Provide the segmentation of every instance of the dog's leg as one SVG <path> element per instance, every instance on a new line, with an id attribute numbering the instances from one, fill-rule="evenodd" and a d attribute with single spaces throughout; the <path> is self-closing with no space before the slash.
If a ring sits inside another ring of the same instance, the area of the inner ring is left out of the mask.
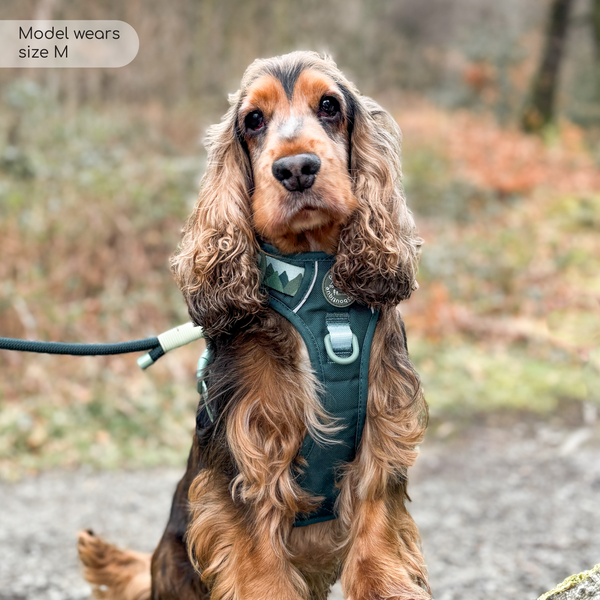
<path id="1" fill-rule="evenodd" d="M 309 587 L 311 595 L 311 600 L 326 600 L 332 586 L 338 578 L 341 565 L 341 559 L 342 553 L 339 547 L 340 534 L 339 529 L 339 520 L 335 519 L 306 526 L 293 528 L 289 541 L 289 547 L 292 554 L 292 562 L 301 572 Z"/>
<path id="2" fill-rule="evenodd" d="M 166 529 L 152 557 L 151 567 L 152 581 L 151 600 L 202 600 L 210 597 L 206 586 L 200 579 L 190 561 L 185 540 L 185 535 L 190 519 L 190 513 L 188 495 L 191 484 L 201 468 L 197 438 L 194 434 L 193 443 L 188 460 L 187 469 L 185 474 L 178 484 L 173 500 L 169 519 Z"/>
<path id="3" fill-rule="evenodd" d="M 359 503 L 354 512 L 349 550 L 342 574 L 342 587 L 347 600 L 420 600 L 431 599 L 427 589 L 425 565 L 419 547 L 419 537 L 416 525 L 404 507 L 394 506 L 398 500 L 387 497 L 363 501 Z"/>
<path id="4" fill-rule="evenodd" d="M 430 599 L 426 569 L 421 553 L 418 529 L 405 507 L 407 470 L 413 464 L 426 427 L 427 413 L 419 382 L 408 358 L 400 314 L 392 309 L 384 309 L 381 314 L 374 338 L 369 373 L 369 393 L 366 422 L 359 452 L 356 459 L 348 467 L 343 480 L 338 506 L 341 521 L 347 532 L 346 556 L 342 574 L 342 587 L 348 600 L 377 600 L 382 599 L 417 600 Z"/>
<path id="5" fill-rule="evenodd" d="M 128 550 L 121 550 L 103 540 L 89 531 L 80 531 L 78 546 L 79 555 L 84 567 L 84 577 L 92 585 L 94 596 L 107 600 L 191 600 L 200 600 L 208 597 L 207 588 L 200 580 L 189 559 L 184 538 L 189 520 L 189 510 L 188 493 L 190 485 L 200 468 L 197 438 L 195 436 L 188 462 L 186 473 L 179 483 L 173 499 L 169 521 L 166 529 L 153 555 L 140 553 Z"/>
<path id="6" fill-rule="evenodd" d="M 292 467 L 309 425 L 323 431 L 321 410 L 307 352 L 299 333 L 282 317 L 274 313 L 256 328 L 243 333 L 216 351 L 209 382 L 209 396 L 217 397 L 220 390 L 233 390 L 226 407 L 220 414 L 220 425 L 206 447 L 207 469 L 199 473 L 190 490 L 192 519 L 188 533 L 189 545 L 204 579 L 210 586 L 212 600 L 306 600 L 310 593 L 307 583 L 292 562 L 288 542 L 296 512 L 310 512 L 316 504 L 297 484 Z"/>
<path id="7" fill-rule="evenodd" d="M 212 478 L 202 472 L 192 486 L 191 495 L 194 516 L 189 532 L 190 545 L 202 574 L 202 578 L 211 588 L 211 600 L 299 600 L 308 598 L 306 586 L 297 569 L 291 564 L 284 549 L 281 528 L 277 524 L 272 532 L 271 527 L 278 516 L 267 514 L 258 519 L 253 509 L 232 501 L 227 478 L 218 477 Z"/>

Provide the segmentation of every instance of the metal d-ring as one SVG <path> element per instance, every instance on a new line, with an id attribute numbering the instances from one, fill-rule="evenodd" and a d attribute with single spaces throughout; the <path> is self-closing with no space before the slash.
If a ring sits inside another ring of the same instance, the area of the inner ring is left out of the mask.
<path id="1" fill-rule="evenodd" d="M 347 365 L 352 363 L 358 358 L 359 352 L 359 343 L 356 335 L 352 333 L 352 354 L 348 357 L 341 357 L 337 355 L 334 351 L 332 347 L 330 334 L 328 333 L 324 339 L 325 348 L 328 355 L 331 360 L 336 363 L 342 365 Z"/>

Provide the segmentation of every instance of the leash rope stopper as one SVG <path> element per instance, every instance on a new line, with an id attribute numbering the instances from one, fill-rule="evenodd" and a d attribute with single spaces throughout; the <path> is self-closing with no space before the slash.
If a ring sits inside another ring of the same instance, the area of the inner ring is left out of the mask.
<path id="1" fill-rule="evenodd" d="M 137 361 L 140 368 L 144 370 L 156 362 L 156 360 L 171 350 L 188 344 L 204 337 L 204 332 L 202 328 L 189 322 L 169 330 L 157 336 L 159 345 L 147 353 L 140 357 Z"/>

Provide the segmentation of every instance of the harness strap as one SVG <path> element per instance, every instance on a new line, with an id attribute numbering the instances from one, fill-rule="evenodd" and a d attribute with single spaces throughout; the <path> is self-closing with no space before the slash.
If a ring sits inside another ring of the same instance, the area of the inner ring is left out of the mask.
<path id="1" fill-rule="evenodd" d="M 353 334 L 350 326 L 348 313 L 328 313 L 326 316 L 326 326 L 329 332 L 331 343 L 331 348 L 336 355 L 343 358 L 349 357 L 352 353 L 352 346 Z"/>
<path id="2" fill-rule="evenodd" d="M 320 399 L 324 409 L 334 420 L 337 429 L 324 444 L 306 435 L 299 455 L 307 462 L 299 470 L 297 478 L 299 484 L 313 495 L 323 498 L 321 506 L 309 515 L 297 515 L 295 526 L 302 526 L 335 518 L 334 504 L 339 492 L 337 485 L 343 465 L 354 460 L 361 439 L 366 413 L 369 362 L 371 346 L 379 312 L 358 303 L 335 287 L 332 275 L 335 257 L 324 253 L 312 252 L 285 256 L 271 246 L 262 243 L 259 263 L 263 272 L 263 285 L 268 289 L 270 306 L 284 317 L 294 326 L 305 342 L 313 370 L 321 384 Z"/>

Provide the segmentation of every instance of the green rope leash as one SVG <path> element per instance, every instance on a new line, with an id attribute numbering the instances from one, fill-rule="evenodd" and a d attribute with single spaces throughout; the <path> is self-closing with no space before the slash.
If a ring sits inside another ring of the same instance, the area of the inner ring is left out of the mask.
<path id="1" fill-rule="evenodd" d="M 547 600 L 553 596 L 571 589 L 592 575 L 600 572 L 600 563 L 590 570 L 577 574 L 569 576 L 561 583 L 552 590 L 539 597 L 538 600 Z"/>
<path id="2" fill-rule="evenodd" d="M 162 333 L 155 337 L 132 341 L 107 344 L 88 344 L 36 341 L 0 337 L 0 350 L 66 355 L 84 356 L 113 355 L 144 351 L 149 351 L 138 359 L 138 365 L 145 370 L 166 353 L 172 350 L 204 337 L 202 328 L 197 326 L 190 322 L 179 326 Z"/>

